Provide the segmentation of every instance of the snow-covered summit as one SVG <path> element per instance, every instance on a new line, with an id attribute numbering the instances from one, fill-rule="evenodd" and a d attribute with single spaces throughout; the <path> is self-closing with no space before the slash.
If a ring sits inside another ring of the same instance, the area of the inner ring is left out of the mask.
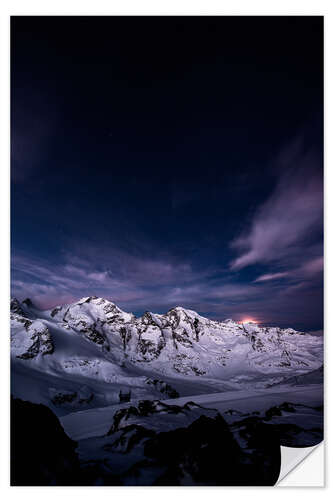
<path id="1" fill-rule="evenodd" d="M 319 368 L 322 363 L 322 338 L 296 331 L 290 328 L 263 327 L 254 323 L 237 323 L 230 319 L 221 322 L 208 319 L 191 310 L 176 306 L 164 314 L 145 313 L 140 317 L 122 310 L 115 304 L 103 298 L 93 296 L 83 298 L 73 303 L 56 307 L 48 311 L 40 311 L 30 305 L 13 299 L 11 305 L 12 332 L 11 337 L 13 358 L 21 369 L 28 368 L 72 380 L 80 379 L 80 387 L 74 387 L 74 392 L 84 385 L 90 386 L 97 381 L 114 388 L 117 398 L 119 393 L 140 386 L 140 397 L 146 397 L 148 391 L 160 386 L 146 385 L 147 377 L 159 380 L 161 388 L 165 381 L 178 391 L 186 383 L 205 384 L 221 391 L 254 385 L 261 386 L 277 383 L 288 377 L 300 375 Z"/>

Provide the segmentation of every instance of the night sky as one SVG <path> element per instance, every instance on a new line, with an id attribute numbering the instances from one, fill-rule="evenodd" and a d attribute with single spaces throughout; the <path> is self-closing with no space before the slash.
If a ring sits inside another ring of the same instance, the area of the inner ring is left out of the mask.
<path id="1" fill-rule="evenodd" d="M 323 140 L 323 21 L 321 17 L 127 17 L 13 17 L 11 24 L 12 295 L 22 299 L 28 296 L 40 307 L 46 308 L 90 295 L 107 297 L 123 309 L 139 314 L 147 310 L 164 312 L 178 304 L 213 319 L 252 318 L 265 324 L 309 330 L 322 329 L 323 262 L 322 199 Z"/>

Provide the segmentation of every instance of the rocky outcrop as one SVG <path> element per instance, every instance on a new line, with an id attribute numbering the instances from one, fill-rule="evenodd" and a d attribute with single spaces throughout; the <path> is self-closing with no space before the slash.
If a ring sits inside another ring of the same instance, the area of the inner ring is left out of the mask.
<path id="1" fill-rule="evenodd" d="M 166 397 L 171 399 L 180 397 L 179 396 L 179 394 L 172 386 L 161 380 L 156 379 L 146 378 L 145 383 L 154 387 L 162 394 L 164 394 Z"/>
<path id="2" fill-rule="evenodd" d="M 94 396 L 93 392 L 86 386 L 82 386 L 76 391 L 60 390 L 52 388 L 49 389 L 50 400 L 54 406 L 59 407 L 66 407 L 72 409 L 83 408 L 90 404 L 93 400 Z"/>
<path id="3" fill-rule="evenodd" d="M 59 421 L 50 409 L 45 406 L 19 400 L 13 398 L 11 406 L 11 486 L 48 486 L 53 485 L 66 486 L 80 483 L 79 476 L 79 462 L 75 451 L 77 444 L 66 435 Z"/>
<path id="4" fill-rule="evenodd" d="M 149 426 L 153 421 L 153 417 L 159 416 L 159 421 L 156 421 L 160 429 L 164 424 L 168 428 L 175 426 L 177 427 L 182 424 L 186 426 L 197 418 L 202 415 L 217 416 L 218 412 L 216 410 L 204 408 L 197 404 L 192 402 L 188 402 L 183 406 L 167 404 L 159 400 L 140 400 L 136 406 L 132 406 L 118 410 L 113 417 L 113 423 L 107 435 L 113 434 L 121 429 L 133 424 L 143 425 L 146 417 L 149 417 Z M 176 419 L 173 418 L 177 415 Z"/>
<path id="5" fill-rule="evenodd" d="M 242 439 L 244 436 L 244 432 L 251 433 L 256 429 L 264 424 L 269 426 L 271 430 L 277 438 L 282 446 L 295 447 L 300 447 L 313 446 L 319 444 L 323 439 L 323 406 L 314 407 L 309 405 L 295 403 L 291 403 L 286 401 L 279 405 L 273 406 L 262 412 L 253 412 L 246 415 L 241 412 L 224 413 L 232 418 L 231 425 L 231 430 Z"/>
<path id="6" fill-rule="evenodd" d="M 119 410 L 114 416 L 112 425 L 107 435 L 100 443 L 105 453 L 109 453 L 100 464 L 96 460 L 95 465 L 101 473 L 103 484 L 146 485 L 166 485 L 170 486 L 185 485 L 274 485 L 280 473 L 280 447 L 277 436 L 267 424 L 252 422 L 242 425 L 240 437 L 216 410 L 204 408 L 192 402 L 182 406 L 165 404 L 161 401 L 153 401 L 143 400 L 138 405 Z M 113 476 L 114 464 L 118 462 L 118 455 L 126 455 L 126 460 L 121 462 L 129 464 L 117 475 Z M 90 464 L 82 464 L 89 470 Z"/>
<path id="7" fill-rule="evenodd" d="M 236 484 L 242 486 L 250 486 L 261 485 L 266 486 L 275 484 L 280 471 L 280 451 L 278 441 L 268 428 L 263 425 L 252 431 L 251 436 L 246 440 L 246 448 L 242 448 L 222 417 L 219 415 L 214 418 L 201 416 L 186 428 L 179 428 L 175 430 L 157 434 L 154 438 L 147 440 L 144 447 L 145 455 L 165 470 L 155 480 L 154 485 L 204 485 L 231 486 Z M 144 463 L 139 463 L 134 470 L 138 473 L 144 470 Z"/>

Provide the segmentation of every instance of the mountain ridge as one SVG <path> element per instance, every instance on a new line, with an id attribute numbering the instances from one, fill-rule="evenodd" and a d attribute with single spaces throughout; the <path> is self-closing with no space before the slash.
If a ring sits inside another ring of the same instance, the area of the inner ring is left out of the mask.
<path id="1" fill-rule="evenodd" d="M 263 388 L 288 378 L 304 374 L 319 368 L 322 363 L 322 339 L 290 328 L 262 327 L 254 323 L 240 324 L 230 319 L 220 322 L 206 318 L 193 311 L 180 306 L 172 308 L 163 315 L 147 311 L 140 317 L 122 310 L 115 303 L 100 297 L 84 297 L 73 303 L 60 306 L 44 311 L 38 310 L 30 300 L 21 302 L 14 298 L 11 302 L 11 350 L 13 367 L 28 377 L 43 377 L 43 401 L 54 399 L 65 402 L 64 406 L 84 401 L 95 405 L 113 402 L 119 401 L 119 394 L 131 394 L 131 398 L 156 397 L 168 398 L 165 387 L 168 393 L 180 393 L 187 384 L 192 391 L 210 387 L 210 392 L 232 390 L 247 387 Z M 83 393 L 89 396 L 82 398 L 74 396 Z"/>

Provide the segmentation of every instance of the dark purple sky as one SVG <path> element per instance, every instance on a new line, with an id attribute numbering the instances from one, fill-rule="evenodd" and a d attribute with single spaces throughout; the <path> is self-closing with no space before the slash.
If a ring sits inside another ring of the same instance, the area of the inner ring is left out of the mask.
<path id="1" fill-rule="evenodd" d="M 322 328 L 323 263 L 322 204 L 323 23 L 320 17 L 111 18 L 13 17 L 11 33 L 12 39 L 12 294 L 23 300 L 27 295 L 44 308 L 92 294 L 107 297 L 126 310 L 139 314 L 146 310 L 163 312 L 178 304 L 216 319 L 251 317 L 264 323 L 317 331 Z"/>

